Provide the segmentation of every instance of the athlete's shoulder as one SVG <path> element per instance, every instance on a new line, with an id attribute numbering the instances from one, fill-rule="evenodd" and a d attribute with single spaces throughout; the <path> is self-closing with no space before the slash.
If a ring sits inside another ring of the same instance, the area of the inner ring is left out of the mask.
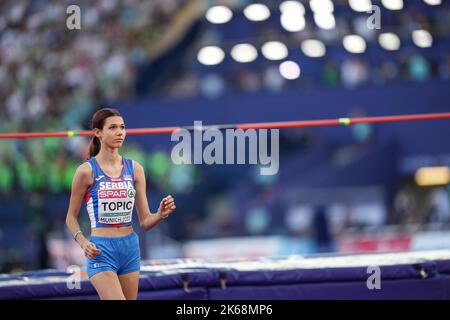
<path id="1" fill-rule="evenodd" d="M 143 167 L 138 161 L 134 160 L 133 161 L 134 170 L 134 175 L 135 177 L 139 177 L 141 175 L 145 175 L 144 173 L 144 169 Z"/>
<path id="2" fill-rule="evenodd" d="M 87 161 L 78 166 L 76 173 L 82 177 L 84 177 L 88 178 L 92 177 L 92 173 L 93 171 L 91 166 L 88 161 Z"/>
<path id="3" fill-rule="evenodd" d="M 136 168 L 143 169 L 143 167 L 138 161 L 130 159 L 130 161 L 133 163 L 135 170 Z"/>

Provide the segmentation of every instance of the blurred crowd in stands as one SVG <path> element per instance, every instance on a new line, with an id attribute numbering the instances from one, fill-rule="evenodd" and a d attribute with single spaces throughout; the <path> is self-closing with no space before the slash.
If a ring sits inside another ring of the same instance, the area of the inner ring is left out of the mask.
<path id="1" fill-rule="evenodd" d="M 134 96 L 136 68 L 146 60 L 152 47 L 169 26 L 182 1 L 174 0 L 141 1 L 135 0 L 119 1 L 115 0 L 79 1 L 82 17 L 81 31 L 67 30 L 66 25 L 66 9 L 72 2 L 55 0 L 23 1 L 0 1 L 0 93 L 0 99 L 3 103 L 0 109 L 0 132 L 77 130 L 89 128 L 90 117 L 95 110 L 120 99 L 125 100 Z M 0 145 L 0 192 L 12 191 L 14 186 L 24 190 L 48 188 L 52 192 L 68 191 L 71 177 L 80 160 L 86 157 L 86 139 L 75 139 L 68 141 L 57 139 L 43 140 L 11 141 L 4 140 Z M 158 159 L 158 152 L 150 156 Z"/>
<path id="2" fill-rule="evenodd" d="M 171 0 L 140 1 L 136 0 L 119 1 L 115 0 L 87 1 L 77 1 L 81 11 L 81 30 L 70 30 L 66 28 L 67 8 L 72 2 L 68 1 L 50 0 L 29 1 L 25 0 L 9 0 L 0 2 L 0 92 L 0 99 L 4 102 L 0 110 L 1 130 L 11 132 L 24 130 L 29 131 L 41 129 L 53 130 L 79 127 L 93 111 L 97 107 L 119 99 L 126 99 L 132 97 L 134 92 L 134 77 L 137 67 L 146 60 L 151 47 L 156 43 L 168 27 L 181 1 Z"/>

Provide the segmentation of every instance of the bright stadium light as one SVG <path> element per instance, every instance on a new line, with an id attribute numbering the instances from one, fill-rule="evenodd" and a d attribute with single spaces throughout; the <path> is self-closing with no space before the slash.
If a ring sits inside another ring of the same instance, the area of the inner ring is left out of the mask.
<path id="1" fill-rule="evenodd" d="M 426 30 L 414 30 L 412 34 L 412 39 L 416 46 L 420 47 L 421 48 L 427 48 L 432 46 L 433 40 L 432 35 Z"/>
<path id="2" fill-rule="evenodd" d="M 437 5 L 439 5 L 443 2 L 440 0 L 424 0 L 425 3 L 432 6 Z"/>
<path id="3" fill-rule="evenodd" d="M 305 14 L 305 8 L 303 4 L 297 1 L 285 1 L 281 3 L 279 7 L 281 13 L 293 13 L 295 12 L 296 14 L 303 15 Z"/>
<path id="4" fill-rule="evenodd" d="M 400 39 L 396 34 L 392 33 L 383 33 L 381 34 L 380 34 L 378 39 L 380 46 L 386 50 L 392 51 L 397 50 L 400 48 Z"/>
<path id="5" fill-rule="evenodd" d="M 205 16 L 208 21 L 214 24 L 222 24 L 227 22 L 230 21 L 233 15 L 232 11 L 227 7 L 225 6 L 215 6 L 208 9 Z"/>
<path id="6" fill-rule="evenodd" d="M 316 14 L 323 14 L 327 13 L 329 14 L 333 12 L 334 10 L 334 6 L 332 1 L 330 0 L 310 0 L 310 6 L 312 11 Z"/>
<path id="7" fill-rule="evenodd" d="M 243 44 L 238 44 L 233 47 L 231 51 L 231 55 L 234 60 L 241 63 L 246 63 L 254 61 L 258 56 L 257 50 L 256 49 L 253 45 L 245 43 L 241 43 Z"/>
<path id="8" fill-rule="evenodd" d="M 215 46 L 207 46 L 202 48 L 201 48 L 198 53 L 197 58 L 199 62 L 205 65 L 216 65 L 222 62 L 225 56 L 225 54 L 223 50 L 219 47 Z"/>
<path id="9" fill-rule="evenodd" d="M 316 58 L 322 57 L 326 54 L 326 49 L 324 43 L 319 40 L 311 39 L 307 39 L 309 40 L 304 40 L 301 45 L 301 48 L 304 54 L 309 57 Z"/>
<path id="10" fill-rule="evenodd" d="M 298 78 L 299 78 L 301 71 L 299 66 L 296 62 L 290 61 L 285 61 L 280 64 L 279 69 L 280 74 L 286 79 L 290 80 L 294 80 Z"/>
<path id="11" fill-rule="evenodd" d="M 371 10 L 372 4 L 371 0 L 349 0 L 349 4 L 352 9 L 357 12 L 366 12 L 370 10 Z"/>
<path id="12" fill-rule="evenodd" d="M 416 183 L 420 186 L 429 186 L 448 185 L 450 182 L 450 167 L 422 167 L 417 170 L 415 174 L 415 179 Z"/>
<path id="13" fill-rule="evenodd" d="M 247 19 L 251 21 L 263 21 L 269 18 L 270 16 L 270 11 L 268 7 L 266 5 L 257 3 L 258 4 L 253 4 L 249 5 L 245 8 L 243 12 Z"/>
<path id="14" fill-rule="evenodd" d="M 357 35 L 348 35 L 344 37 L 343 41 L 343 45 L 346 50 L 351 53 L 361 53 L 365 52 L 366 48 L 366 43 L 364 39 L 361 36 Z"/>
<path id="15" fill-rule="evenodd" d="M 262 53 L 267 59 L 272 60 L 281 60 L 287 57 L 288 53 L 288 50 L 285 44 L 282 43 L 277 41 L 270 41 L 263 44 L 263 45 L 261 49 Z"/>
<path id="16" fill-rule="evenodd" d="M 404 5 L 403 2 L 403 0 L 381 0 L 383 5 L 386 9 L 393 10 L 402 10 Z"/>
<path id="17" fill-rule="evenodd" d="M 305 19 L 303 15 L 299 15 L 295 13 L 291 13 L 285 12 L 287 13 L 282 13 L 280 19 L 281 24 L 284 29 L 290 32 L 298 32 L 304 29 L 306 23 Z"/>
<path id="18" fill-rule="evenodd" d="M 322 29 L 329 30 L 335 28 L 336 24 L 335 18 L 333 14 L 326 13 L 324 14 L 314 14 L 314 19 L 317 26 Z"/>

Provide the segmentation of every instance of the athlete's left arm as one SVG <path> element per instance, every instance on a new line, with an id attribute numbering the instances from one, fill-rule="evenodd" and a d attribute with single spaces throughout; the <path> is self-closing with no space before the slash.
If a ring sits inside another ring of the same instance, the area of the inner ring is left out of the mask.
<path id="1" fill-rule="evenodd" d="M 134 174 L 136 194 L 135 205 L 136 203 L 136 210 L 138 214 L 140 225 L 145 231 L 149 230 L 159 223 L 162 219 L 167 218 L 176 208 L 174 200 L 172 196 L 170 195 L 164 198 L 160 203 L 158 210 L 156 214 L 152 214 L 149 208 L 146 192 L 146 182 L 144 170 L 142 166 L 136 161 L 134 161 Z"/>

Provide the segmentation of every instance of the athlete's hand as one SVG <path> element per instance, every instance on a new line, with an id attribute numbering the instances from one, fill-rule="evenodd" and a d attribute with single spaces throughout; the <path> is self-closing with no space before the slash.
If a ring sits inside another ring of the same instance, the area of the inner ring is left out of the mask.
<path id="1" fill-rule="evenodd" d="M 170 195 L 164 198 L 163 198 L 160 204 L 158 211 L 158 213 L 163 219 L 166 218 L 175 211 L 176 207 L 175 202 L 172 196 Z"/>
<path id="2" fill-rule="evenodd" d="M 82 244 L 82 248 L 85 254 L 85 255 L 88 259 L 92 259 L 96 256 L 101 253 L 101 250 L 97 249 L 94 243 L 87 241 L 86 241 Z"/>

